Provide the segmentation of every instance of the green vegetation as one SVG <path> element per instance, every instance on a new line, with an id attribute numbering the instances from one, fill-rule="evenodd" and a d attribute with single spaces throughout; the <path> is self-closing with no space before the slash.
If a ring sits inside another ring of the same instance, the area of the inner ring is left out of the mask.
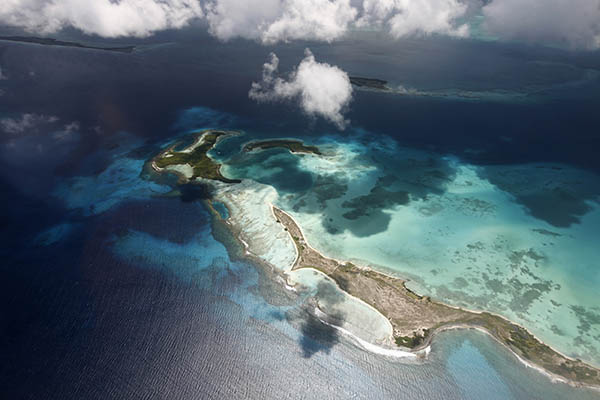
<path id="1" fill-rule="evenodd" d="M 160 168 L 164 168 L 173 165 L 180 165 L 187 164 L 191 166 L 193 170 L 193 176 L 189 179 L 201 178 L 221 181 L 227 183 L 239 183 L 241 180 L 234 180 L 224 177 L 220 172 L 220 164 L 216 162 L 207 154 L 215 145 L 219 137 L 225 135 L 227 132 L 215 131 L 209 131 L 202 134 L 201 139 L 201 143 L 195 147 L 190 153 L 182 152 L 174 152 L 169 150 L 154 160 L 155 164 Z"/>
<path id="2" fill-rule="evenodd" d="M 395 343 L 399 346 L 410 348 L 415 348 L 423 344 L 426 338 L 429 333 L 429 329 L 423 329 L 423 336 L 413 332 L 413 336 L 395 336 Z"/>
<path id="3" fill-rule="evenodd" d="M 287 149 L 291 152 L 296 153 L 310 153 L 318 155 L 322 154 L 318 148 L 319 147 L 306 145 L 302 142 L 297 140 L 279 139 L 271 140 L 257 141 L 246 144 L 243 149 L 245 151 L 250 151 L 258 149 L 263 150 L 273 148 L 283 148 Z"/>

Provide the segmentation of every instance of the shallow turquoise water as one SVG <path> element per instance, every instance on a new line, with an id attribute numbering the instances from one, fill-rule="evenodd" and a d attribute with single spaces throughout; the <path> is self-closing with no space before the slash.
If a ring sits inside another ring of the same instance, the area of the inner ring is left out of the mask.
<path id="1" fill-rule="evenodd" d="M 201 225 L 195 234 L 182 241 L 173 241 L 139 229 L 128 229 L 112 236 L 107 250 L 124 262 L 164 274 L 181 282 L 215 294 L 229 304 L 218 311 L 219 319 L 229 327 L 220 335 L 235 335 L 227 349 L 216 343 L 202 356 L 220 360 L 221 365 L 244 365 L 243 371 L 252 371 L 251 366 L 270 371 L 269 395 L 311 390 L 313 398 L 412 398 L 435 399 L 493 398 L 514 399 L 539 398 L 549 399 L 576 398 L 586 399 L 597 398 L 597 393 L 551 382 L 547 377 L 522 365 L 512 354 L 481 333 L 465 331 L 446 332 L 434 341 L 431 352 L 426 361 L 395 359 L 368 353 L 347 336 L 315 327 L 302 311 L 306 294 L 289 292 L 281 283 L 269 284 L 253 266 L 241 261 L 232 261 L 224 245 L 215 240 L 209 225 Z M 256 163 L 241 159 L 227 167 L 226 174 L 244 177 L 259 172 L 259 179 L 278 188 L 280 195 L 278 201 L 300 221 L 313 244 L 332 253 L 337 249 L 344 255 L 365 260 L 386 250 L 404 249 L 401 244 L 406 231 L 418 236 L 428 232 L 423 225 L 428 219 L 416 207 L 433 206 L 433 200 L 441 204 L 438 215 L 453 203 L 444 199 L 452 190 L 437 193 L 435 187 L 421 199 L 402 206 L 384 205 L 383 210 L 366 210 L 387 224 L 367 228 L 368 234 L 351 223 L 341 232 L 328 231 L 324 214 L 338 224 L 344 217 L 340 213 L 353 209 L 364 213 L 359 203 L 346 208 L 338 205 L 369 193 L 374 180 L 381 175 L 379 166 L 363 153 L 364 144 L 352 141 L 333 146 L 333 139 L 324 139 L 322 143 L 331 152 L 324 162 L 308 156 L 296 156 L 280 151 L 267 152 L 267 162 Z M 109 173 L 91 181 L 87 178 L 75 178 L 55 194 L 71 207 L 100 214 L 118 209 L 132 200 L 152 202 L 155 195 L 167 192 L 167 187 L 147 182 L 139 177 L 140 161 L 121 157 L 108 168 Z M 488 183 L 477 181 L 469 167 L 453 174 L 454 192 L 460 193 L 460 181 L 473 180 L 478 199 L 494 201 L 508 197 Z M 288 172 L 282 165 L 292 169 L 292 175 L 307 176 L 315 191 L 298 193 L 278 187 L 278 180 Z M 470 218 L 474 225 L 494 218 L 480 209 L 457 212 L 456 207 L 448 214 L 467 230 Z M 179 223 L 194 224 L 193 217 L 166 210 L 163 218 L 179 221 L 171 226 L 162 223 L 161 230 L 176 232 L 183 227 Z M 376 239 L 385 245 L 384 236 L 398 229 L 390 242 L 397 246 L 367 251 L 362 243 Z M 93 196 L 85 197 L 83 187 L 96 193 L 113 193 L 99 203 Z M 247 384 L 248 396 L 259 396 L 265 384 L 263 375 L 260 388 Z M 396 192 L 406 185 L 415 185 L 413 180 L 388 187 L 388 192 Z M 448 245 L 455 237 L 438 233 L 437 240 Z M 537 266 L 525 256 L 524 264 L 534 272 L 546 266 Z M 442 274 L 457 273 L 450 269 L 430 275 L 447 284 Z M 315 170 L 333 175 L 335 179 L 321 181 Z M 595 232 L 586 222 L 577 226 L 586 233 Z M 209 217 L 208 213 L 197 203 L 197 216 Z M 57 228 L 52 233 L 68 236 L 69 230 Z M 394 218 L 405 217 L 400 228 L 395 228 Z M 177 199 L 172 199 L 172 211 L 182 207 Z M 531 217 L 513 212 L 526 223 Z M 345 191 L 339 190 L 340 180 L 349 186 Z M 403 150 L 414 159 L 419 160 L 412 150 Z M 496 208 L 512 206 L 508 199 Z M 406 224 L 407 215 L 419 222 Z M 526 279 L 518 274 L 505 279 Z M 467 277 L 471 270 L 464 268 L 461 273 Z M 406 273 L 411 271 L 406 267 L 395 271 Z M 386 149 L 381 143 L 373 142 L 373 146 Z M 478 230 L 479 240 L 487 238 Z M 303 212 L 304 208 L 312 206 L 311 212 Z M 544 274 L 543 279 L 550 280 L 550 275 Z M 305 203 L 293 208 L 304 199 Z"/>
<path id="2" fill-rule="evenodd" d="M 358 131 L 353 138 L 323 136 L 317 142 L 326 154 L 322 158 L 311 155 L 294 155 L 280 149 L 233 156 L 222 171 L 233 177 L 253 179 L 276 188 L 280 194 L 277 203 L 298 220 L 311 244 L 326 254 L 341 259 L 351 259 L 413 280 L 409 285 L 419 292 L 467 308 L 497 312 L 526 326 L 542 339 L 568 355 L 579 357 L 600 365 L 600 308 L 597 301 L 597 289 L 600 283 L 597 261 L 600 257 L 596 239 L 600 234 L 600 211 L 598 204 L 600 181 L 596 175 L 567 166 L 541 163 L 525 165 L 478 167 L 464 163 L 456 158 L 399 146 L 388 138 Z"/>

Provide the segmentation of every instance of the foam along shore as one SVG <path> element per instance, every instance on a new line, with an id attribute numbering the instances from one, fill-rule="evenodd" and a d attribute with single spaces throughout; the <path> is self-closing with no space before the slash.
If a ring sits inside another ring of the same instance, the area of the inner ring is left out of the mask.
<path id="1" fill-rule="evenodd" d="M 593 367 L 579 360 L 573 360 L 557 352 L 536 338 L 524 328 L 497 315 L 485 312 L 475 312 L 445 305 L 414 293 L 405 286 L 405 281 L 362 267 L 325 257 L 308 244 L 299 226 L 291 216 L 273 205 L 273 211 L 278 221 L 293 240 L 298 255 L 291 270 L 297 270 L 306 268 L 319 270 L 334 280 L 340 289 L 368 303 L 388 318 L 393 327 L 393 332 L 396 343 L 400 346 L 410 348 L 414 351 L 419 351 L 427 347 L 437 332 L 453 328 L 472 328 L 484 330 L 527 363 L 544 370 L 557 379 L 578 386 L 600 387 L 600 371 Z"/>
<path id="2" fill-rule="evenodd" d="M 378 346 L 369 342 L 364 340 L 350 331 L 327 321 L 328 315 L 316 307 L 315 310 L 315 314 L 321 322 L 339 331 L 345 335 L 351 338 L 360 346 L 366 350 L 373 353 L 389 357 L 400 358 L 415 358 L 423 354 L 428 354 L 430 350 L 430 346 L 425 348 L 419 352 L 413 352 L 396 349 L 392 349 L 387 347 Z"/>
<path id="3" fill-rule="evenodd" d="M 244 244 L 246 251 L 266 262 L 283 272 L 290 271 L 296 258 L 296 250 L 287 233 L 277 224 L 269 204 L 279 196 L 273 187 L 248 180 L 242 180 L 239 184 L 232 185 L 215 182 L 214 199 L 226 204 L 229 214 L 227 224 L 240 241 Z"/>

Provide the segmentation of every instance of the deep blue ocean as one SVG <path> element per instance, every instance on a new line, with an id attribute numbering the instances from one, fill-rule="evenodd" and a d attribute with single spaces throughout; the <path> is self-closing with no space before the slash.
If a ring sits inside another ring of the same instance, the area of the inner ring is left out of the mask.
<path id="1" fill-rule="evenodd" d="M 325 134 L 350 135 L 354 128 L 391 137 L 402 145 L 452 155 L 481 167 L 542 161 L 562 163 L 600 174 L 600 112 L 600 54 L 508 44 L 434 38 L 388 42 L 371 33 L 358 33 L 334 45 L 298 43 L 272 48 L 244 41 L 220 43 L 196 27 L 130 42 L 140 47 L 132 54 L 0 42 L 0 66 L 8 79 L 0 81 L 0 118 L 19 119 L 24 112 L 38 116 L 36 123 L 17 133 L 3 132 L 0 138 L 0 255 L 0 392 L 5 399 L 229 399 L 233 398 L 326 399 L 593 399 L 600 394 L 558 383 L 521 364 L 505 349 L 478 332 L 448 332 L 438 336 L 426 361 L 392 360 L 366 352 L 310 316 L 302 306 L 302 299 L 271 280 L 263 270 L 239 257 L 239 244 L 212 221 L 201 200 L 210 194 L 202 187 L 186 187 L 175 197 L 166 195 L 174 181 L 149 181 L 142 171 L 143 163 L 176 137 L 194 129 L 213 127 L 243 130 L 253 137 L 296 137 L 314 140 Z M 441 93 L 457 90 L 496 94 L 493 98 L 473 100 L 431 96 L 406 96 L 356 90 L 348 115 L 352 126 L 342 133 L 326 122 L 310 119 L 291 104 L 257 104 L 247 97 L 251 82 L 257 79 L 272 50 L 281 58 L 281 70 L 288 71 L 302 59 L 304 47 L 310 47 L 318 60 L 334 64 L 354 75 L 386 79 L 395 84 Z M 67 32 L 64 39 L 92 41 Z M 524 100 L 512 101 L 514 93 L 528 93 Z M 75 121 L 76 129 L 64 128 Z"/>

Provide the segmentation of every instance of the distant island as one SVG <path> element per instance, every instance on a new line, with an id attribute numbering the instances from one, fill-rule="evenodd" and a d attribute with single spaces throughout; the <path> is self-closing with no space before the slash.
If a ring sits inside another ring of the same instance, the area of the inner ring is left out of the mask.
<path id="1" fill-rule="evenodd" d="M 486 332 L 509 349 L 522 361 L 529 366 L 536 368 L 554 378 L 576 386 L 600 387 L 600 370 L 581 361 L 564 356 L 539 340 L 523 327 L 495 314 L 487 312 L 477 312 L 451 306 L 417 294 L 406 287 L 406 281 L 368 268 L 326 257 L 311 247 L 306 240 L 300 227 L 292 217 L 281 209 L 271 205 L 272 216 L 293 241 L 297 254 L 291 270 L 312 269 L 320 272 L 331 278 L 341 290 L 367 303 L 387 318 L 393 327 L 393 338 L 397 346 L 410 349 L 414 352 L 419 352 L 428 347 L 437 333 L 452 329 L 476 329 Z M 193 144 L 180 151 L 174 151 L 178 144 L 173 145 L 152 159 L 151 164 L 154 171 L 175 173 L 187 183 L 199 178 L 226 183 L 239 183 L 240 181 L 224 177 L 220 172 L 221 165 L 207 154 L 221 139 L 237 133 L 226 131 L 209 130 L 197 132 Z M 322 154 L 317 147 L 304 145 L 301 141 L 277 139 L 251 142 L 242 147 L 244 151 L 279 147 L 300 153 Z M 226 220 L 224 225 L 246 246 L 248 245 L 238 236 L 242 229 Z M 222 204 L 230 200 L 218 198 L 206 201 L 210 209 L 215 210 L 214 202 Z M 241 209 L 233 204 L 232 210 Z M 222 220 L 223 214 L 215 211 Z"/>
<path id="2" fill-rule="evenodd" d="M 302 141 L 289 139 L 275 139 L 271 140 L 263 140 L 250 142 L 243 146 L 243 151 L 264 150 L 272 148 L 284 148 L 288 150 L 293 153 L 303 153 L 320 155 L 322 154 L 319 149 L 315 146 L 305 145 Z"/>
<path id="3" fill-rule="evenodd" d="M 24 36 L 0 36 L 0 40 L 25 43 L 30 43 L 42 45 L 53 46 L 74 47 L 78 48 L 100 50 L 127 53 L 131 53 L 135 50 L 135 46 L 109 47 L 105 47 L 86 45 L 77 42 L 63 41 L 51 38 L 30 37 Z"/>
<path id="4" fill-rule="evenodd" d="M 350 83 L 358 87 L 386 91 L 392 90 L 387 86 L 388 81 L 378 79 L 361 77 L 349 76 Z"/>

